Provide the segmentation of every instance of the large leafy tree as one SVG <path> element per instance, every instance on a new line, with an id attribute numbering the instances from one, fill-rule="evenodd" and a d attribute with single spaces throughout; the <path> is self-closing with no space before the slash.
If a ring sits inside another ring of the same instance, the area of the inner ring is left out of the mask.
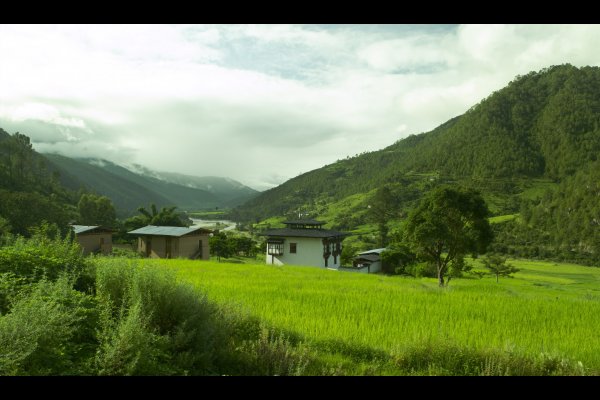
<path id="1" fill-rule="evenodd" d="M 116 213 L 115 208 L 111 200 L 105 196 L 99 196 L 92 194 L 83 194 L 78 202 L 79 222 L 84 225 L 99 225 L 109 227 L 115 226 L 116 221 Z"/>
<path id="2" fill-rule="evenodd" d="M 447 285 L 445 277 L 450 266 L 457 268 L 464 264 L 464 256 L 470 253 L 474 255 L 484 252 L 492 239 L 492 233 L 488 220 L 489 211 L 483 199 L 478 192 L 469 189 L 441 186 L 427 194 L 421 201 L 417 208 L 410 213 L 405 226 L 405 239 L 407 243 L 419 257 L 433 263 L 437 269 L 438 280 L 440 287 Z"/>

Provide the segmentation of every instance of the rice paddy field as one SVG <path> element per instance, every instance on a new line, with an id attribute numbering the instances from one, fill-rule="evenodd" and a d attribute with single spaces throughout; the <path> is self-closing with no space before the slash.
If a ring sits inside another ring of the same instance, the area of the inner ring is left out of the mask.
<path id="1" fill-rule="evenodd" d="M 569 264 L 516 260 L 510 262 L 522 270 L 512 278 L 501 278 L 497 284 L 494 277 L 452 279 L 448 288 L 438 289 L 436 279 L 361 274 L 308 267 L 218 263 L 206 261 L 172 260 L 147 260 L 153 264 L 177 271 L 182 280 L 191 282 L 204 290 L 210 299 L 226 304 L 235 304 L 271 326 L 297 335 L 307 342 L 323 348 L 332 347 L 331 357 L 345 358 L 336 348 L 360 349 L 369 354 L 401 354 L 408 349 L 428 344 L 434 348 L 441 343 L 451 343 L 455 351 L 493 352 L 535 358 L 547 356 L 555 360 L 565 360 L 583 367 L 587 374 L 600 374 L 600 269 Z"/>

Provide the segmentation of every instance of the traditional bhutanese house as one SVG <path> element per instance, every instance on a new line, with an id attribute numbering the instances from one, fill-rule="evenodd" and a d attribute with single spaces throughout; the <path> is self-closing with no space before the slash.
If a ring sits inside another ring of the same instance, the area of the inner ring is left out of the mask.
<path id="1" fill-rule="evenodd" d="M 184 258 L 209 260 L 209 235 L 212 231 L 197 226 L 187 227 L 157 226 L 149 225 L 129 232 L 127 233 L 138 236 L 137 248 L 139 252 L 150 258 Z"/>
<path id="2" fill-rule="evenodd" d="M 381 253 L 387 249 L 385 248 L 379 248 L 358 253 L 353 262 L 353 267 L 358 269 L 358 272 L 362 272 L 371 273 L 382 271 Z"/>
<path id="3" fill-rule="evenodd" d="M 112 229 L 100 226 L 71 225 L 75 234 L 76 239 L 82 248 L 85 255 L 92 253 L 97 254 L 97 253 L 108 254 L 112 251 Z"/>
<path id="4" fill-rule="evenodd" d="M 324 229 L 321 227 L 325 222 L 310 220 L 285 221 L 286 228 L 265 230 L 262 234 L 267 237 L 266 263 L 278 265 L 286 264 L 336 268 L 340 267 L 340 258 L 342 250 L 342 242 L 347 233 Z"/>

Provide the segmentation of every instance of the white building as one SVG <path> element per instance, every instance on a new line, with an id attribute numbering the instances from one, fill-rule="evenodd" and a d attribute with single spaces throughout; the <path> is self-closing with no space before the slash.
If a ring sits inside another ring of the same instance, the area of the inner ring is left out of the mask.
<path id="1" fill-rule="evenodd" d="M 267 230 L 261 234 L 267 237 L 266 263 L 277 265 L 299 265 L 332 268 L 338 268 L 341 262 L 342 242 L 347 233 L 324 229 L 322 228 L 323 222 L 312 220 L 285 221 L 286 228 Z"/>

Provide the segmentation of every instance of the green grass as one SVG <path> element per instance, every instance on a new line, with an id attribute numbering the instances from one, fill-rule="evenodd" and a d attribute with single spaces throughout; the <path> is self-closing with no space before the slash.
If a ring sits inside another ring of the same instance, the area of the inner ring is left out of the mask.
<path id="1" fill-rule="evenodd" d="M 154 264 L 177 269 L 183 278 L 205 289 L 210 298 L 222 303 L 236 303 L 272 326 L 298 335 L 318 347 L 328 349 L 335 359 L 342 348 L 366 354 L 403 354 L 407 348 L 416 348 L 427 343 L 450 343 L 460 349 L 484 353 L 494 351 L 535 358 L 545 354 L 580 362 L 592 373 L 600 372 L 600 317 L 600 269 L 575 265 L 525 261 L 511 261 L 522 270 L 512 279 L 502 277 L 498 285 L 492 276 L 481 279 L 453 279 L 447 289 L 439 289 L 434 279 L 355 274 L 305 267 L 234 264 L 181 260 L 154 260 Z"/>
<path id="2" fill-rule="evenodd" d="M 495 224 L 504 222 L 512 220 L 518 217 L 519 216 L 518 212 L 517 214 L 512 214 L 497 216 L 489 218 L 489 223 L 491 224 Z"/>

